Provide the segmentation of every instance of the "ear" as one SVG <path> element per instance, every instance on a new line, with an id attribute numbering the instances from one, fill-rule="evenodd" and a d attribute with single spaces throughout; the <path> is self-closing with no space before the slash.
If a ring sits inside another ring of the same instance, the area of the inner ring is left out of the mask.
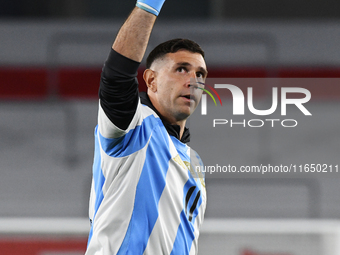
<path id="1" fill-rule="evenodd" d="M 143 74 L 143 78 L 148 88 L 149 89 L 153 92 L 156 92 L 157 90 L 156 73 L 156 72 L 150 69 L 146 69 Z"/>

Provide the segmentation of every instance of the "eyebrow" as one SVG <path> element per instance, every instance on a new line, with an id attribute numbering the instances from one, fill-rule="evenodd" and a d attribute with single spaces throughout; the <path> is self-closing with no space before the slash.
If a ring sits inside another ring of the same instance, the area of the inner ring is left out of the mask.
<path id="1" fill-rule="evenodd" d="M 188 62 L 180 62 L 175 64 L 177 65 L 175 66 L 191 66 L 193 65 Z M 208 72 L 206 69 L 200 66 L 200 67 L 197 68 L 201 71 L 199 72 L 202 72 L 205 77 L 207 76 Z"/>

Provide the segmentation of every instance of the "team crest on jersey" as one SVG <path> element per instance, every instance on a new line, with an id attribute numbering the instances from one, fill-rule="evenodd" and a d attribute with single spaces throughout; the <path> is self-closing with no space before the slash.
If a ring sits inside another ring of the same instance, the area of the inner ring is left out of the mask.
<path id="1" fill-rule="evenodd" d="M 197 181 L 199 180 L 204 188 L 205 188 L 204 175 L 200 172 L 195 171 L 195 168 L 193 168 L 189 161 L 183 161 L 178 154 L 173 158 L 174 161 L 180 165 L 183 169 L 188 170 L 189 170 L 193 178 Z"/>
<path id="2" fill-rule="evenodd" d="M 178 154 L 173 158 L 174 161 L 180 165 L 183 169 L 187 169 L 186 165 L 184 163 Z"/>
<path id="3" fill-rule="evenodd" d="M 187 167 L 187 168 L 190 172 L 194 179 L 197 181 L 199 180 L 204 188 L 205 188 L 204 176 L 199 170 L 198 172 L 196 171 L 195 170 L 190 163 L 191 162 L 184 161 L 184 163 Z"/>

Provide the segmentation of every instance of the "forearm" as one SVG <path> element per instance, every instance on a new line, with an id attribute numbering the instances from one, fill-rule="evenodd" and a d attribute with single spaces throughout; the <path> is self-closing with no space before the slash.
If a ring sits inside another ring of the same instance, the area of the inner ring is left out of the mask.
<path id="1" fill-rule="evenodd" d="M 121 28 L 114 42 L 112 47 L 115 51 L 128 58 L 138 62 L 141 62 L 145 52 L 149 39 L 152 29 L 156 19 L 156 16 L 137 7 L 136 6 L 130 15 Z"/>

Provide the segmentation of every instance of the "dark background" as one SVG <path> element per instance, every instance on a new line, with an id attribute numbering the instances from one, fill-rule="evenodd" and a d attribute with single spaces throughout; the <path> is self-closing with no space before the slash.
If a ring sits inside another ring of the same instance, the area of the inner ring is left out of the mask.
<path id="1" fill-rule="evenodd" d="M 336 19 L 340 18 L 340 2 L 333 0 L 318 1 L 296 0 L 277 1 L 267 0 L 260 0 L 256 1 L 250 0 L 216 0 L 212 1 L 204 0 L 191 1 L 169 0 L 164 3 L 165 8 L 161 11 L 163 19 L 168 18 L 177 18 L 214 19 L 275 19 L 279 20 L 286 19 Z M 125 16 L 131 9 L 132 1 L 127 1 L 99 0 L 98 1 L 90 0 L 81 1 L 79 0 L 33 0 L 29 1 L 19 0 L 16 1 L 0 0 L 0 17 L 31 18 L 60 18 L 95 19 L 108 19 L 106 18 L 118 19 Z"/>

